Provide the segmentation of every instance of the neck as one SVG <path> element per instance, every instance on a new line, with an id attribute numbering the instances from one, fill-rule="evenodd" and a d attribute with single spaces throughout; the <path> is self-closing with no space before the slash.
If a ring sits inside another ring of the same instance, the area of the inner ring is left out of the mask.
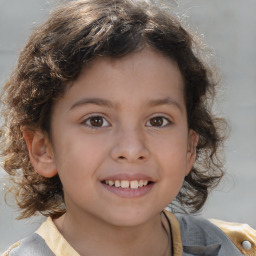
<path id="1" fill-rule="evenodd" d="M 150 256 L 161 255 L 165 255 L 168 248 L 169 241 L 167 232 L 166 231 L 168 228 L 166 224 L 162 222 L 163 215 L 162 217 L 160 213 L 145 223 L 135 226 L 117 226 L 111 225 L 89 215 L 81 217 L 73 216 L 67 213 L 55 221 L 57 227 L 64 237 L 70 244 L 81 256 L 94 255 L 103 255 L 107 256 L 118 255 L 128 256 L 129 255 L 138 256 L 145 255 Z"/>

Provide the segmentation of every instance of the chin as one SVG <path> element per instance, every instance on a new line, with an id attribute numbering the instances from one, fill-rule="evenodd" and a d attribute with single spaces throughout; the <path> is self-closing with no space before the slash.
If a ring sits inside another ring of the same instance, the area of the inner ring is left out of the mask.
<path id="1" fill-rule="evenodd" d="M 112 226 L 125 227 L 131 227 L 138 226 L 148 221 L 153 218 L 154 214 L 153 216 L 149 214 L 149 212 L 144 213 L 146 212 L 136 210 L 132 211 L 133 210 L 126 210 L 122 211 L 117 211 L 113 214 L 110 215 L 107 219 L 107 221 L 108 223 L 114 225 Z M 106 214 L 105 217 L 107 217 Z"/>

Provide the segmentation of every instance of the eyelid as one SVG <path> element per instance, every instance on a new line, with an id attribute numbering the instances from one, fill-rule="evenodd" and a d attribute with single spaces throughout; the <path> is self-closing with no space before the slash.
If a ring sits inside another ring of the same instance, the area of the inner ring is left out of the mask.
<path id="1" fill-rule="evenodd" d="M 148 125 L 149 127 L 160 128 L 164 128 L 172 124 L 173 124 L 173 123 L 172 119 L 168 116 L 168 117 L 164 114 L 156 114 L 158 115 L 150 116 L 150 117 L 146 123 L 147 126 L 148 121 L 149 123 L 151 119 L 156 118 L 162 118 L 168 122 L 166 124 L 162 126 L 158 126 Z"/>
<path id="2" fill-rule="evenodd" d="M 83 125 L 87 125 L 86 126 L 92 129 L 98 129 L 111 126 L 111 125 L 108 119 L 104 114 L 100 113 L 91 113 L 93 114 L 89 114 L 84 117 L 83 118 L 81 122 L 79 122 Z M 93 117 L 99 117 L 103 118 L 108 125 L 100 126 L 101 127 L 93 126 L 86 123 L 92 118 L 95 118 Z"/>

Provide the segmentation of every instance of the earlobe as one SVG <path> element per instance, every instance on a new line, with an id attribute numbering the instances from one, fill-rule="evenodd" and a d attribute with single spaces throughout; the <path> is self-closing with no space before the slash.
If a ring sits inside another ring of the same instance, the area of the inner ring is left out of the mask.
<path id="1" fill-rule="evenodd" d="M 55 165 L 54 156 L 51 144 L 47 135 L 41 131 L 39 130 L 34 130 L 23 128 L 21 130 L 29 152 L 30 161 L 36 172 L 41 175 L 48 178 L 55 176 L 57 174 L 57 170 Z"/>
<path id="2" fill-rule="evenodd" d="M 188 175 L 194 164 L 197 156 L 196 151 L 199 139 L 199 135 L 193 130 L 191 130 L 189 131 L 188 140 L 187 159 L 187 164 L 186 175 Z"/>

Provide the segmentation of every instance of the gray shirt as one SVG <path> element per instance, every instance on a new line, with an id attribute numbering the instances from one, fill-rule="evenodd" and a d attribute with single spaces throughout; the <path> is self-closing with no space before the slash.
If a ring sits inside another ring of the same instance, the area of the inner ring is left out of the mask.
<path id="1" fill-rule="evenodd" d="M 231 240 L 227 237 L 223 231 L 209 221 L 205 219 L 181 214 L 174 215 L 178 221 L 180 228 L 180 232 L 183 252 L 179 256 L 239 256 L 244 255 L 240 251 Z M 4 254 L 4 256 L 8 255 L 11 256 L 54 256 L 55 254 L 51 250 L 44 239 L 39 234 L 35 233 L 20 241 L 19 246 L 15 247 Z M 247 254 L 250 255 L 256 255 L 256 254 Z M 61 256 L 60 254 L 55 256 Z M 168 219 L 169 217 L 167 213 Z"/>

